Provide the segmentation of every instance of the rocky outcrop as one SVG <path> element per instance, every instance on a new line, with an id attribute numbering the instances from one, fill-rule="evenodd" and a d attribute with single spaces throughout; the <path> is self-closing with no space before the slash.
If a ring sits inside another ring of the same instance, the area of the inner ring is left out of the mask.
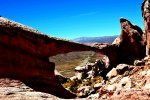
<path id="1" fill-rule="evenodd" d="M 143 68 L 143 66 L 137 66 L 121 64 L 119 65 L 118 65 L 116 69 L 118 74 L 116 76 L 112 77 L 111 77 L 104 83 L 102 84 L 101 82 L 99 89 L 98 94 L 99 92 L 99 97 L 96 96 L 94 97 L 89 96 L 89 97 L 94 98 L 100 99 L 113 100 L 132 100 L 148 100 L 150 92 L 149 88 L 150 84 L 150 66 L 149 68 L 146 64 Z M 143 63 L 147 63 L 149 62 L 149 58 L 145 57 L 147 58 L 142 59 Z M 119 70 L 119 72 L 124 69 L 124 70 L 126 70 L 121 73 L 118 73 Z M 97 95 L 97 92 L 96 93 Z"/>
<path id="2" fill-rule="evenodd" d="M 114 68 L 105 76 L 109 78 L 116 76 L 117 75 L 117 71 L 116 68 Z"/>
<path id="3" fill-rule="evenodd" d="M 4 79 L 0 79 L 0 99 L 3 100 L 61 100 L 61 99 L 57 97 L 47 93 L 44 93 L 35 91 L 29 87 L 25 85 L 25 84 L 18 80 L 9 79 L 7 78 L 2 78 Z"/>
<path id="4" fill-rule="evenodd" d="M 150 1 L 148 0 L 144 0 L 144 1 L 141 8 L 142 10 L 142 15 L 144 19 L 144 24 L 146 36 L 147 43 L 146 50 L 146 54 L 147 56 L 150 55 Z"/>
<path id="5" fill-rule="evenodd" d="M 145 55 L 145 48 L 144 35 L 142 29 L 136 25 L 132 24 L 131 22 L 124 18 L 120 18 L 121 30 L 122 28 L 120 37 L 116 39 L 113 43 L 114 44 L 104 44 L 98 43 L 92 44 L 92 46 L 100 48 L 104 48 L 101 50 L 104 50 L 105 54 L 109 57 L 110 62 L 110 66 L 102 71 L 101 75 L 105 78 L 106 74 L 114 67 L 115 67 L 119 64 L 123 63 L 128 64 L 134 64 L 134 60 L 137 59 L 142 59 Z M 108 50 L 109 48 L 109 52 Z"/>
<path id="6" fill-rule="evenodd" d="M 118 56 L 117 58 L 118 64 L 120 63 L 133 64 L 134 60 L 136 59 L 140 59 L 144 57 L 145 55 L 145 45 L 143 45 L 143 41 L 142 39 L 143 33 L 142 29 L 137 26 L 133 24 L 129 21 L 127 19 L 121 18 L 120 20 L 121 26 L 122 32 L 121 30 L 120 41 L 118 50 L 117 54 L 118 52 L 117 56 Z"/>
<path id="7" fill-rule="evenodd" d="M 86 97 L 90 95 L 91 93 L 96 92 L 96 91 L 100 86 L 101 88 L 102 83 L 99 82 L 103 81 L 102 80 L 102 77 L 100 75 L 101 70 L 104 69 L 105 65 L 105 61 L 104 63 L 103 60 L 96 60 L 95 63 L 88 63 L 85 65 L 81 66 L 77 66 L 75 69 L 75 76 L 71 77 L 70 80 L 69 80 L 65 83 L 63 85 L 66 89 L 76 94 L 77 94 L 78 97 Z M 101 83 L 99 84 L 97 83 Z M 105 56 L 104 57 L 105 59 Z"/>
<path id="8" fill-rule="evenodd" d="M 95 47 L 104 48 L 104 47 L 106 48 L 102 50 L 108 49 L 108 47 L 110 51 L 106 50 L 105 53 L 109 58 L 111 60 L 110 63 L 111 66 L 116 66 L 117 64 L 124 63 L 129 64 L 133 64 L 135 59 L 140 59 L 144 57 L 145 55 L 145 47 L 144 38 L 144 34 L 141 28 L 136 25 L 132 24 L 131 22 L 124 18 L 120 18 L 121 30 L 122 28 L 120 37 L 115 40 L 112 45 L 108 44 L 106 44 L 96 43 L 91 45 Z M 107 48 L 106 47 L 107 45 Z"/>

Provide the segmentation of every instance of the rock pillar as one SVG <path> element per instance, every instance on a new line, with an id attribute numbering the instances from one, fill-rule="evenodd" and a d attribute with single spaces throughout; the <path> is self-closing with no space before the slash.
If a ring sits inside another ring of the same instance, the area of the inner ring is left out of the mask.
<path id="1" fill-rule="evenodd" d="M 150 0 L 144 0 L 143 4 L 142 5 L 142 15 L 144 19 L 144 24 L 146 36 L 147 43 L 146 48 L 146 55 L 149 56 L 150 54 Z"/>

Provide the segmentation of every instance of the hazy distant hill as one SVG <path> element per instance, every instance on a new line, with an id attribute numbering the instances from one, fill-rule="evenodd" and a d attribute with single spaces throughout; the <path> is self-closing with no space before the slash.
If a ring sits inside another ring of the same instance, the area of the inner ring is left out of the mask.
<path id="1" fill-rule="evenodd" d="M 119 36 L 116 35 L 114 36 L 110 36 L 96 37 L 82 37 L 74 39 L 73 40 L 73 41 L 83 43 L 96 43 L 94 42 L 103 43 L 111 43 Z"/>

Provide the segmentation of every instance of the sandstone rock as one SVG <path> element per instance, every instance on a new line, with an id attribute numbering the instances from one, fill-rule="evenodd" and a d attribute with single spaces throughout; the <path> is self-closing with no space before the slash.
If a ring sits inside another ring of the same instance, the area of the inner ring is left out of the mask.
<path id="1" fill-rule="evenodd" d="M 118 94 L 111 96 L 109 100 L 149 100 L 149 96 L 150 90 L 146 89 L 148 90 L 139 90 L 131 89 L 129 90 L 121 90 Z"/>
<path id="2" fill-rule="evenodd" d="M 82 44 L 76 43 L 62 39 L 57 38 L 48 36 L 38 31 L 26 26 L 7 19 L 2 17 L 0 17 L 0 68 L 1 66 L 0 75 L 2 77 L 7 77 L 20 80 L 32 88 L 39 91 L 50 93 L 63 98 L 72 98 L 77 97 L 63 88 L 60 83 L 56 78 L 54 73 L 55 65 L 53 62 L 49 61 L 49 57 L 52 56 L 59 54 L 62 54 L 75 51 L 90 51 L 90 50 L 107 55 L 110 61 L 110 65 L 114 65 L 116 64 L 116 60 L 114 60 L 115 55 L 116 53 L 114 49 L 115 47 L 111 45 L 106 44 L 100 47 L 93 47 Z"/>
<path id="3" fill-rule="evenodd" d="M 147 78 L 149 75 L 150 77 L 150 68 L 146 73 Z"/>
<path id="4" fill-rule="evenodd" d="M 108 57 L 106 56 L 105 55 L 102 59 L 102 60 L 104 63 L 105 64 L 105 68 L 108 68 L 110 65 L 110 61 Z"/>
<path id="5" fill-rule="evenodd" d="M 132 85 L 131 80 L 131 79 L 127 77 L 123 77 L 119 83 L 117 88 L 126 89 L 130 89 Z"/>
<path id="6" fill-rule="evenodd" d="M 142 29 L 137 26 L 132 24 L 131 22 L 124 18 L 121 18 L 120 21 L 122 30 L 121 32 L 120 39 L 120 43 L 118 53 L 119 53 L 118 55 L 118 59 L 119 63 L 133 64 L 134 60 L 140 58 L 141 58 L 145 56 L 145 45 L 144 47 L 141 43 L 142 41 L 142 37 L 143 33 Z"/>
<path id="7" fill-rule="evenodd" d="M 149 61 L 150 60 L 150 56 L 146 56 L 145 58 L 144 56 L 144 61 Z"/>
<path id="8" fill-rule="evenodd" d="M 106 75 L 112 68 L 113 67 L 121 63 L 128 64 L 133 64 L 135 59 L 142 59 L 145 55 L 145 47 L 146 47 L 144 43 L 142 42 L 144 41 L 143 38 L 143 32 L 141 28 L 136 25 L 132 24 L 131 22 L 124 18 L 122 18 L 120 19 L 121 27 L 122 29 L 121 34 L 119 38 L 120 39 L 117 44 L 108 45 L 99 43 L 93 44 L 93 47 L 97 47 L 102 49 L 106 51 L 105 53 L 108 57 L 110 61 L 109 63 L 110 63 L 109 65 L 110 67 L 104 69 L 101 73 L 101 75 L 105 78 Z M 107 51 L 107 49 L 110 49 L 110 51 Z"/>
<path id="9" fill-rule="evenodd" d="M 81 72 L 76 72 L 75 74 L 76 78 L 80 80 L 81 79 L 83 78 L 83 73 Z"/>
<path id="10" fill-rule="evenodd" d="M 131 74 L 133 74 L 143 68 L 143 66 L 137 66 L 134 68 L 133 69 L 130 73 Z"/>
<path id="11" fill-rule="evenodd" d="M 149 11 L 150 7 L 150 1 L 148 0 L 144 0 L 144 1 L 141 8 L 142 8 L 142 15 L 144 19 L 144 23 L 146 36 L 147 40 L 146 53 L 147 56 L 150 55 L 150 9 Z"/>
<path id="12" fill-rule="evenodd" d="M 69 79 L 72 80 L 78 79 L 77 76 L 74 76 Z"/>
<path id="13" fill-rule="evenodd" d="M 93 78 L 94 76 L 94 72 L 92 70 L 88 72 L 88 77 L 86 78 Z"/>
<path id="14" fill-rule="evenodd" d="M 117 71 L 116 68 L 113 68 L 106 76 L 106 77 L 111 78 L 117 75 Z"/>
<path id="15" fill-rule="evenodd" d="M 134 63 L 135 66 L 140 66 L 145 65 L 145 62 L 144 62 L 140 60 L 135 60 Z"/>
<path id="16" fill-rule="evenodd" d="M 103 60 L 98 60 L 94 63 L 96 64 L 92 67 L 92 71 L 94 72 L 93 78 L 94 77 L 98 75 L 100 75 L 101 71 L 106 68 L 105 63 L 104 64 Z"/>
<path id="17" fill-rule="evenodd" d="M 94 85 L 94 87 L 95 89 L 100 88 L 101 88 L 103 84 L 102 83 L 98 83 Z"/>
<path id="18" fill-rule="evenodd" d="M 88 96 L 88 95 L 90 92 L 90 86 L 82 86 L 84 87 L 80 87 L 77 91 L 77 95 L 80 97 Z"/>
<path id="19" fill-rule="evenodd" d="M 119 82 L 122 78 L 122 76 L 120 75 L 115 76 L 117 77 L 112 78 L 109 80 L 110 84 L 114 84 Z"/>
<path id="20" fill-rule="evenodd" d="M 145 71 L 141 71 L 140 74 L 142 76 L 146 76 L 147 74 L 147 72 Z"/>
<path id="21" fill-rule="evenodd" d="M 77 66 L 75 69 L 75 76 L 78 77 L 76 78 L 80 80 L 81 79 L 87 78 L 85 77 L 84 77 L 87 71 L 85 66 Z"/>
<path id="22" fill-rule="evenodd" d="M 147 76 L 146 78 L 146 82 L 144 87 L 142 88 L 146 89 L 150 89 L 150 76 Z"/>
<path id="23" fill-rule="evenodd" d="M 55 64 L 49 61 L 49 57 L 58 54 L 62 54 L 74 51 L 87 51 L 92 50 L 100 53 L 101 51 L 100 49 L 77 43 L 57 38 L 47 36 L 40 32 L 31 28 L 15 22 L 2 17 L 0 17 L 0 70 L 0 76 L 1 78 L 6 77 L 20 80 L 35 90 L 49 93 L 53 94 L 62 98 L 72 98 L 77 97 L 66 90 L 65 90 L 57 80 L 54 73 L 55 65 Z"/>
<path id="24" fill-rule="evenodd" d="M 89 99 L 96 100 L 97 100 L 99 96 L 99 93 L 95 93 L 97 94 L 92 94 L 87 97 L 87 99 L 88 99 L 91 100 Z"/>
<path id="25" fill-rule="evenodd" d="M 107 90 L 111 91 L 115 91 L 116 89 L 116 84 L 112 84 L 114 85 L 108 85 Z"/>
<path id="26" fill-rule="evenodd" d="M 119 75 L 120 74 L 124 74 L 125 71 L 129 70 L 129 65 L 125 64 L 121 64 L 117 65 L 116 69 Z"/>
<path id="27" fill-rule="evenodd" d="M 119 48 L 115 46 L 115 45 L 103 43 L 94 43 L 90 45 L 93 47 L 94 47 L 98 48 L 102 50 L 102 52 L 106 52 L 104 53 L 103 54 L 107 56 L 106 59 L 108 56 L 108 59 L 103 62 L 107 61 L 106 62 L 106 65 L 109 65 L 108 68 L 109 66 L 113 67 L 111 66 L 116 66 L 117 62 L 116 60 L 118 59 L 116 59 L 117 55 L 117 48 Z M 109 64 L 108 63 L 109 61 Z M 104 71 L 104 73 L 105 73 L 105 72 Z"/>
<path id="28" fill-rule="evenodd" d="M 120 43 L 120 38 L 118 36 L 113 42 L 112 44 L 119 45 Z"/>
<path id="29" fill-rule="evenodd" d="M 85 69 L 85 67 L 77 66 L 75 69 L 75 71 L 84 71 Z"/>
<path id="30" fill-rule="evenodd" d="M 52 100 L 60 100 L 62 99 L 55 96 L 45 93 L 39 92 L 34 91 L 34 90 L 27 86 L 25 84 L 18 80 L 14 80 L 6 78 L 2 78 L 4 79 L 0 79 L 0 99 L 3 100 L 49 100 L 47 99 Z"/>

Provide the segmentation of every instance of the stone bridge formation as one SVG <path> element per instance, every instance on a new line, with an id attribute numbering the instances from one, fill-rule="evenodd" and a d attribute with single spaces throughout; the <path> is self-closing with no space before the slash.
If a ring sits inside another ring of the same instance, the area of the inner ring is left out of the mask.
<path id="1" fill-rule="evenodd" d="M 61 84 L 56 81 L 54 73 L 55 65 L 52 61 L 51 63 L 48 58 L 57 54 L 62 54 L 75 51 L 89 51 L 91 50 L 96 52 L 105 54 L 107 55 L 109 48 L 112 48 L 112 46 L 108 46 L 107 48 L 98 48 L 85 45 L 57 38 L 47 36 L 42 33 L 38 32 L 38 31 L 23 25 L 5 18 L 4 17 L 0 17 L 0 75 L 1 79 L 6 77 L 20 80 L 32 88 L 39 91 L 50 93 L 59 97 L 64 98 L 72 98 L 76 96 L 72 94 L 66 90 L 61 86 Z"/>
<path id="2" fill-rule="evenodd" d="M 20 80 L 35 90 L 52 94 L 62 98 L 75 98 L 76 96 L 63 88 L 56 78 L 54 72 L 55 68 L 55 64 L 49 61 L 49 57 L 59 54 L 62 54 L 70 52 L 79 51 L 94 51 L 108 56 L 110 62 L 109 71 L 113 67 L 120 63 L 132 64 L 135 58 L 141 58 L 145 56 L 145 53 L 148 57 L 150 54 L 150 0 L 144 0 L 142 7 L 142 15 L 144 19 L 145 30 L 146 36 L 146 47 L 144 44 L 142 38 L 144 35 L 143 31 L 139 27 L 134 25 L 129 21 L 123 18 L 120 19 L 121 26 L 122 30 L 120 35 L 119 42 L 114 44 L 108 44 L 104 46 L 97 45 L 91 46 L 86 45 L 70 41 L 52 37 L 46 35 L 38 31 L 31 28 L 18 23 L 3 17 L 0 17 L 0 78 L 11 78 L 15 79 Z"/>

